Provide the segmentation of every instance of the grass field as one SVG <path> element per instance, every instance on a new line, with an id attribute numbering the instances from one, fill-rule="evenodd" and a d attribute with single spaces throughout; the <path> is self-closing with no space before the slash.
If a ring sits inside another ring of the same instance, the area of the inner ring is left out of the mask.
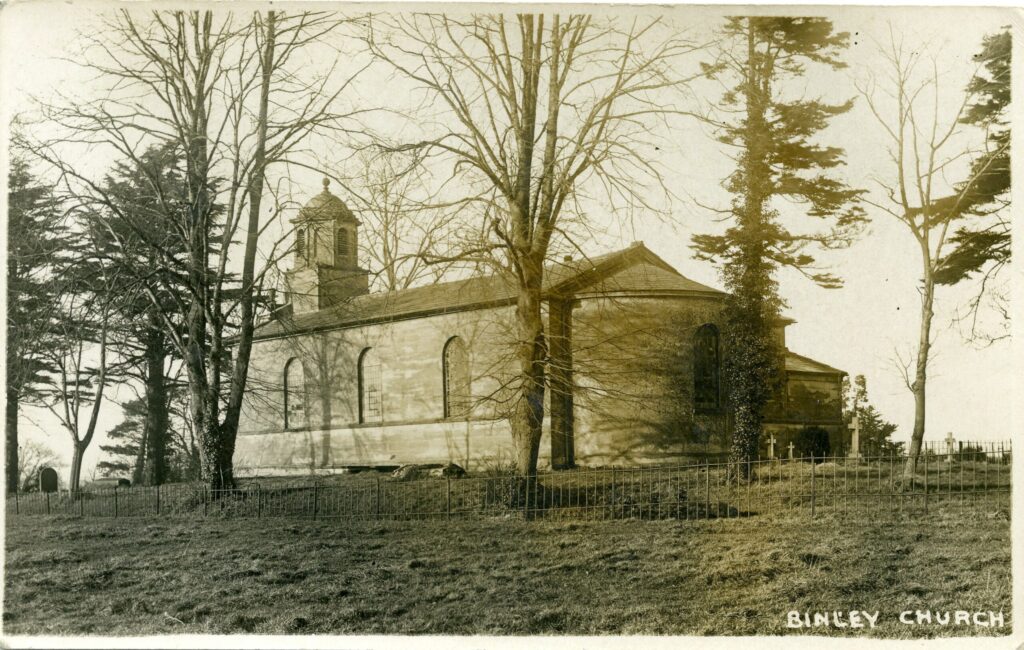
<path id="1" fill-rule="evenodd" d="M 853 631 L 817 627 L 812 633 L 907 637 L 1010 633 L 1010 524 L 1003 518 L 982 512 L 934 514 L 930 520 L 847 523 L 838 519 L 681 522 L 668 521 L 528 522 L 513 520 L 337 523 L 287 520 L 7 518 L 4 634 L 98 634 L 121 635 L 182 633 L 403 634 L 801 634 L 807 631 L 786 629 L 787 611 L 881 610 L 878 628 Z M 899 624 L 897 614 L 906 609 L 1003 611 L 1007 625 L 1001 629 Z"/>

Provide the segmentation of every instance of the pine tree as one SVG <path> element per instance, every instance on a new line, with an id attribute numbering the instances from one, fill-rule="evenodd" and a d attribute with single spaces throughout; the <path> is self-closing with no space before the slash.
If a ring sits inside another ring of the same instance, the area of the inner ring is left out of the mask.
<path id="1" fill-rule="evenodd" d="M 97 234 L 106 256 L 125 271 L 118 292 L 123 295 L 119 308 L 124 316 L 125 327 L 117 333 L 125 356 L 122 366 L 124 374 L 143 385 L 142 425 L 143 429 L 141 447 L 132 466 L 132 482 L 158 486 L 167 479 L 169 408 L 168 363 L 174 351 L 155 299 L 167 307 L 163 311 L 181 330 L 180 317 L 175 318 L 175 294 L 186 294 L 185 277 L 176 278 L 174 272 L 165 272 L 163 284 L 147 287 L 139 279 L 140 272 L 166 264 L 165 255 L 181 255 L 182 247 L 173 233 L 175 223 L 181 222 L 187 212 L 187 192 L 182 171 L 183 155 L 176 143 L 148 148 L 135 162 L 125 162 L 115 165 L 105 182 L 104 189 L 109 204 L 103 208 L 109 215 L 102 220 Z"/>
<path id="2" fill-rule="evenodd" d="M 962 185 L 958 208 L 966 216 L 975 218 L 971 224 L 960 227 L 950 241 L 956 248 L 944 257 L 935 277 L 937 284 L 953 285 L 981 272 L 986 282 L 996 275 L 1010 260 L 1011 227 L 1005 208 L 1009 207 L 1009 193 L 1011 185 L 1009 108 L 1011 100 L 1011 32 L 1007 30 L 984 38 L 981 51 L 975 58 L 983 63 L 984 73 L 974 75 L 965 91 L 976 98 L 960 121 L 985 129 L 987 133 L 987 149 L 973 160 L 968 181 Z"/>
<path id="3" fill-rule="evenodd" d="M 865 375 L 856 375 L 852 385 L 847 377 L 843 378 L 844 423 L 850 428 L 854 416 L 858 416 L 860 436 L 860 454 L 867 456 L 876 456 L 902 452 L 905 443 L 892 441 L 891 437 L 897 430 L 897 425 L 886 420 L 869 401 Z"/>
<path id="4" fill-rule="evenodd" d="M 144 437 L 146 414 L 146 404 L 144 399 L 135 399 L 123 404 L 124 419 L 108 432 L 107 437 L 110 442 L 99 446 L 99 449 L 107 455 L 107 459 L 97 462 L 97 469 L 106 477 L 131 475 L 135 484 L 139 461 L 140 451 L 146 447 Z"/>
<path id="5" fill-rule="evenodd" d="M 815 269 L 814 248 L 847 246 L 864 216 L 857 202 L 860 190 L 851 189 L 827 172 L 843 164 L 843 150 L 819 144 L 812 139 L 834 117 L 848 111 L 853 103 L 829 104 L 819 100 L 789 100 L 782 91 L 787 82 L 802 77 L 809 63 L 834 69 L 845 67 L 836 55 L 847 45 L 847 33 L 834 33 L 831 21 L 818 18 L 780 17 L 732 17 L 721 30 L 725 49 L 719 62 L 705 66 L 706 75 L 734 83 L 722 98 L 723 109 L 736 118 L 718 123 L 721 142 L 737 150 L 735 169 L 724 185 L 733 195 L 730 226 L 723 235 L 698 235 L 693 238 L 699 258 L 719 263 L 729 296 L 725 306 L 725 354 L 723 369 L 729 388 L 734 427 L 731 457 L 744 475 L 757 451 L 765 407 L 782 378 L 782 356 L 773 335 L 783 303 L 779 295 L 776 273 L 780 267 L 796 268 L 823 287 L 839 287 L 839 278 Z M 781 197 L 806 206 L 806 216 L 827 226 L 813 233 L 791 230 L 780 218 L 773 201 Z"/>
<path id="6" fill-rule="evenodd" d="M 55 297 L 52 274 L 55 257 L 62 246 L 63 229 L 61 208 L 50 187 L 33 176 L 26 161 L 16 155 L 11 161 L 8 183 L 7 318 L 6 391 L 6 450 L 5 483 L 8 494 L 18 490 L 19 447 L 18 424 L 19 405 L 39 397 L 38 388 L 46 383 L 47 372 L 52 371 L 43 354 L 54 332 L 50 325 L 54 316 Z"/>

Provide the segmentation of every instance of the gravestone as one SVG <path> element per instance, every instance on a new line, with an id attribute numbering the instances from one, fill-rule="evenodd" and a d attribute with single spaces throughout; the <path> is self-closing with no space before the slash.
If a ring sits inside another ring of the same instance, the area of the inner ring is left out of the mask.
<path id="1" fill-rule="evenodd" d="M 39 488 L 41 492 L 54 493 L 58 491 L 58 474 L 53 468 L 45 467 L 40 470 L 39 477 Z"/>
<path id="2" fill-rule="evenodd" d="M 773 434 L 771 434 L 768 440 L 769 444 L 769 459 L 775 459 L 775 447 L 777 440 Z"/>
<path id="3" fill-rule="evenodd" d="M 952 432 L 949 432 L 945 440 L 947 448 L 947 456 L 945 460 L 946 463 L 952 463 L 954 454 L 955 453 L 954 448 L 955 439 L 954 438 Z"/>
<path id="4" fill-rule="evenodd" d="M 851 458 L 859 458 L 860 434 L 860 424 L 858 415 L 854 415 L 849 426 L 851 430 L 851 442 L 849 456 Z"/>

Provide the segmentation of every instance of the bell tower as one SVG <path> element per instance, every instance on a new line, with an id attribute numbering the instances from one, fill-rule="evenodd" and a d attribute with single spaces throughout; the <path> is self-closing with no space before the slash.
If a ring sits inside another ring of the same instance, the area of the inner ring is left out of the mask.
<path id="1" fill-rule="evenodd" d="M 292 251 L 292 268 L 286 272 L 287 292 L 295 314 L 320 310 L 339 304 L 352 297 L 368 293 L 368 271 L 358 266 L 358 228 L 360 223 L 343 201 L 329 191 L 329 178 L 323 178 L 323 191 L 308 202 L 291 221 L 295 235 Z"/>

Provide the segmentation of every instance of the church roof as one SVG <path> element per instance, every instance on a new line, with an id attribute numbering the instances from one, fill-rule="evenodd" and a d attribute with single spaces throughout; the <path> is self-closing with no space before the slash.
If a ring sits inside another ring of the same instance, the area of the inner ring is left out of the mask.
<path id="1" fill-rule="evenodd" d="M 785 360 L 785 371 L 792 372 L 824 373 L 833 374 L 846 374 L 845 372 L 810 358 L 788 351 Z"/>
<path id="2" fill-rule="evenodd" d="M 507 278 L 499 275 L 481 275 L 466 279 L 390 292 L 367 294 L 355 297 L 342 304 L 324 310 L 277 318 L 257 327 L 255 338 L 266 338 L 304 332 L 330 329 L 495 306 L 513 304 L 516 296 L 514 284 Z M 648 293 L 724 297 L 725 293 L 686 278 L 638 241 L 625 249 L 595 257 L 551 263 L 545 268 L 544 297 L 588 295 L 603 293 Z"/>

